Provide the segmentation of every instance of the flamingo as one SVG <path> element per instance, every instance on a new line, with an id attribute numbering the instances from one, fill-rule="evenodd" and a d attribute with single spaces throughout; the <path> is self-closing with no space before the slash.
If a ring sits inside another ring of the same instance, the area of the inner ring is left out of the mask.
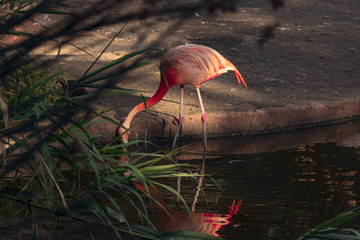
<path id="1" fill-rule="evenodd" d="M 161 59 L 160 66 L 161 77 L 160 86 L 153 96 L 144 103 L 140 103 L 132 109 L 122 124 L 122 126 L 117 129 L 116 134 L 117 136 L 121 136 L 121 140 L 125 143 L 127 143 L 130 132 L 129 130 L 132 119 L 137 113 L 158 103 L 166 94 L 170 88 L 176 85 L 180 85 L 180 115 L 178 120 L 178 124 L 173 143 L 173 147 L 175 146 L 184 117 L 183 110 L 184 85 L 186 84 L 193 85 L 196 89 L 198 96 L 202 113 L 201 117 L 204 135 L 204 147 L 207 148 L 206 123 L 206 114 L 199 89 L 201 84 L 206 82 L 228 71 L 233 71 L 240 85 L 242 82 L 247 89 L 247 86 L 241 75 L 235 66 L 228 60 L 221 55 L 215 50 L 207 46 L 194 44 L 185 44 L 169 49 Z"/>

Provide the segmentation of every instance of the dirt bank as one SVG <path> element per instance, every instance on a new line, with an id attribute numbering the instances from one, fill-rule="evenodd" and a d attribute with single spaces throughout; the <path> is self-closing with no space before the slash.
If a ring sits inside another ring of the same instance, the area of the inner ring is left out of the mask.
<path id="1" fill-rule="evenodd" d="M 313 1 L 287 0 L 284 8 L 274 11 L 266 1 L 239 1 L 234 12 L 217 12 L 210 14 L 205 10 L 191 13 L 185 19 L 176 14 L 145 18 L 130 21 L 122 33 L 113 43 L 101 60 L 101 65 L 134 50 L 151 45 L 162 50 L 184 43 L 193 43 L 206 45 L 215 49 L 236 65 L 245 78 L 248 89 L 238 85 L 232 73 L 222 75 L 202 85 L 201 90 L 208 118 L 208 130 L 210 135 L 223 135 L 265 132 L 311 126 L 360 117 L 360 70 L 359 66 L 360 58 L 360 32 L 359 28 L 360 4 L 357 0 Z M 176 129 L 179 106 L 179 91 L 177 87 L 170 90 L 162 102 L 138 115 L 134 121 L 143 120 L 132 129 L 132 137 L 154 139 L 171 137 Z M 154 50 L 148 56 L 154 64 L 136 70 L 119 79 L 118 86 L 140 90 L 145 97 L 151 97 L 158 87 L 160 77 L 157 66 L 161 55 L 159 51 Z M 201 114 L 196 93 L 193 87 L 187 86 L 185 90 L 185 114 L 182 136 L 186 137 L 201 136 L 202 132 L 200 116 Z M 103 28 L 99 28 L 72 42 L 95 56 L 102 51 L 108 42 L 123 25 L 115 24 Z M 73 76 L 80 76 L 95 58 L 71 46 L 63 46 L 60 61 L 64 68 L 70 68 Z M 102 109 L 110 108 L 120 104 L 120 107 L 110 112 L 109 116 L 121 122 L 135 105 L 143 100 L 139 95 L 97 99 L 96 104 Z M 277 24 L 274 33 L 274 37 L 261 46 L 257 43 L 266 26 Z M 112 138 L 115 129 L 114 125 L 107 123 L 96 126 L 92 131 L 106 134 Z M 125 8 L 112 10 L 112 14 L 120 14 Z M 38 55 L 45 54 L 37 51 Z"/>

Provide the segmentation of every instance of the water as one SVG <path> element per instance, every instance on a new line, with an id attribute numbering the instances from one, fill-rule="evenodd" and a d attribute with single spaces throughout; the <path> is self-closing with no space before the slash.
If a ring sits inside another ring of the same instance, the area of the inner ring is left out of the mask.
<path id="1" fill-rule="evenodd" d="M 161 191 L 160 202 L 164 204 L 173 219 L 163 211 L 149 209 L 153 221 L 161 231 L 179 229 L 204 232 L 231 240 L 236 239 L 296 239 L 317 225 L 356 205 L 359 200 L 360 166 L 360 121 L 341 125 L 247 137 L 208 138 L 208 152 L 203 154 L 203 141 L 182 141 L 183 148 L 176 157 L 178 163 L 190 163 L 196 166 L 190 168 L 191 172 L 198 175 L 194 178 L 173 178 L 160 180 L 176 189 L 184 198 L 190 209 L 190 215 L 179 198 L 167 191 Z M 64 220 L 61 226 L 64 235 L 74 233 L 77 239 L 84 239 L 82 230 L 85 226 L 76 222 Z M 20 236 L 33 236 L 30 227 L 26 226 L 19 231 L 16 226 L 2 226 L 1 235 L 4 239 L 9 239 L 16 234 Z M 131 212 L 127 199 L 115 193 L 113 196 L 124 210 L 131 221 L 139 220 L 138 214 Z M 98 238 L 116 239 L 111 229 L 102 229 L 96 227 L 91 229 Z M 354 219 L 344 226 L 360 230 L 360 220 Z M 7 205 L 2 202 L 8 212 L 18 212 L 17 205 Z M 50 221 L 43 215 L 44 226 L 53 226 L 53 215 Z M 41 233 L 51 239 L 52 231 L 47 231 L 48 227 Z M 162 148 L 168 148 L 172 143 L 164 142 Z M 20 186 L 15 181 L 13 186 Z"/>
<path id="2" fill-rule="evenodd" d="M 199 177 L 195 180 L 186 178 L 170 179 L 166 182 L 171 185 L 183 195 L 191 210 L 194 222 L 177 198 L 169 193 L 164 196 L 167 207 L 178 225 L 177 227 L 166 214 L 161 214 L 159 225 L 164 232 L 179 227 L 185 230 L 200 231 L 230 239 L 295 239 L 320 223 L 330 219 L 343 211 L 355 206 L 359 200 L 360 166 L 360 122 L 343 125 L 259 136 L 248 138 L 232 138 L 210 139 L 208 153 L 203 155 L 201 142 L 184 142 L 191 145 L 183 149 L 177 157 L 179 163 L 187 162 L 197 165 L 193 170 L 196 173 L 204 172 L 207 176 Z M 360 229 L 360 220 L 353 220 L 345 226 Z"/>

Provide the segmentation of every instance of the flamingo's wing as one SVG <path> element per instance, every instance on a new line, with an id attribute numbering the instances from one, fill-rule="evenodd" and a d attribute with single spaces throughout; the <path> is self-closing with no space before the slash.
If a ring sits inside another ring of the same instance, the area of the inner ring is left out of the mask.
<path id="1" fill-rule="evenodd" d="M 239 72 L 231 62 L 226 59 L 213 49 L 202 45 L 190 44 L 185 45 L 181 45 L 171 49 L 165 54 L 161 61 L 161 70 L 165 73 L 166 77 L 170 79 L 174 85 L 186 84 L 190 84 L 196 87 L 203 83 L 212 79 L 217 76 L 221 75 L 229 70 L 234 71 L 239 83 L 242 82 L 246 87 L 246 85 Z"/>

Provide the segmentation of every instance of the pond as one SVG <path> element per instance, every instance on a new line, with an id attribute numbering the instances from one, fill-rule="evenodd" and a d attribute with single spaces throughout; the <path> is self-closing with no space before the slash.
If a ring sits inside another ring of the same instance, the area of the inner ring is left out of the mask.
<path id="1" fill-rule="evenodd" d="M 207 153 L 203 155 L 203 146 L 201 141 L 192 141 L 182 142 L 183 145 L 188 145 L 181 150 L 177 157 L 178 162 L 195 164 L 198 168 L 197 172 L 204 172 L 206 176 L 200 177 L 195 180 L 187 178 L 169 179 L 169 183 L 182 194 L 189 206 L 193 219 L 180 202 L 173 194 L 164 195 L 166 205 L 176 224 L 165 214 L 161 214 L 158 226 L 164 231 L 181 228 L 185 230 L 201 231 L 228 239 L 295 239 L 317 225 L 356 205 L 359 200 L 360 188 L 360 122 L 280 133 L 265 134 L 260 136 L 221 138 L 209 139 Z M 349 222 L 347 226 L 360 230 L 360 221 L 355 219 Z"/>
<path id="2" fill-rule="evenodd" d="M 151 218 L 160 231 L 165 232 L 176 229 L 198 231 L 229 239 L 296 239 L 319 224 L 334 217 L 344 211 L 356 206 L 360 196 L 360 121 L 337 125 L 251 136 L 239 136 L 208 139 L 208 148 L 205 155 L 202 140 L 181 141 L 179 153 L 174 157 L 178 163 L 189 163 L 195 166 L 188 168 L 196 177 L 177 177 L 157 180 L 170 186 L 183 196 L 189 208 L 189 212 L 176 195 L 167 191 L 162 191 L 160 196 L 156 196 L 171 215 L 154 207 L 157 204 L 148 204 Z M 0 239 L 13 239 L 13 236 L 33 236 L 31 221 L 25 221 L 25 228 L 3 217 L 19 211 L 19 205 L 11 203 L 5 198 L 0 204 L 3 210 L 0 227 Z M 70 239 L 88 239 L 87 229 L 84 224 L 62 217 L 59 227 L 59 236 L 69 236 L 76 236 Z M 50 239 L 53 233 L 54 218 L 51 210 L 49 214 L 39 213 L 38 220 L 42 230 L 40 239 Z M 139 221 L 139 216 L 122 195 L 115 191 L 111 193 L 131 221 Z M 91 230 L 96 239 L 116 239 L 114 232 L 109 228 L 100 228 L 95 225 Z M 28 178 L 5 182 L 7 187 L 21 187 L 20 180 L 27 184 Z M 360 219 L 354 219 L 343 226 L 360 229 Z M 167 150 L 171 145 L 170 141 L 158 143 L 162 149 Z M 41 187 L 34 182 L 34 190 L 29 186 L 28 191 L 41 192 Z M 102 205 L 110 201 L 105 197 L 101 201 Z"/>

